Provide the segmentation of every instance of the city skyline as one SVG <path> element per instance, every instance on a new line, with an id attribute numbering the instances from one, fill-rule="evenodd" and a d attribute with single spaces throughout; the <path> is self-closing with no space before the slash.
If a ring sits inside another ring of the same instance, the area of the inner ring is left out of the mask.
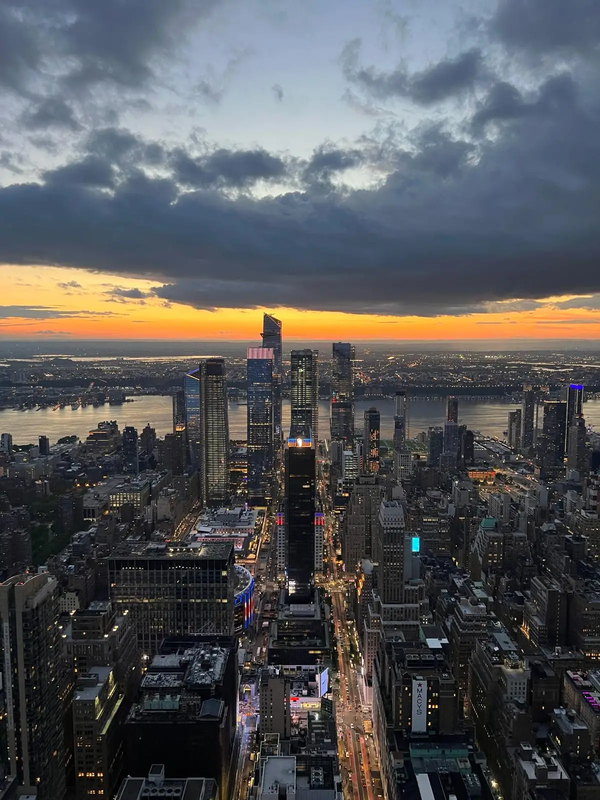
<path id="1" fill-rule="evenodd" d="M 9 0 L 0 11 L 2 39 L 13 43 L 0 60 L 0 92 L 5 110 L 0 148 L 0 339 L 252 339 L 257 311 L 284 319 L 287 339 L 370 340 L 599 339 L 600 296 L 597 175 L 600 92 L 595 77 L 600 8 L 589 2 L 522 0 L 394 0 L 291 4 L 285 0 L 180 0 L 137 7 L 137 0 L 97 5 L 70 0 Z"/>

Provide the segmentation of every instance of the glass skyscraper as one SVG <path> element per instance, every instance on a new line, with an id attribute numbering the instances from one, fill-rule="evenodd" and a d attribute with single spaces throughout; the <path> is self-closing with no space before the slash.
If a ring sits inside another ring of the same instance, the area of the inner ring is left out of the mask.
<path id="1" fill-rule="evenodd" d="M 309 428 L 296 427 L 291 433 L 286 451 L 285 513 L 286 521 L 286 573 L 290 599 L 296 602 L 309 602 L 312 596 L 312 588 L 314 577 L 317 545 L 316 538 L 316 458 L 315 443 L 311 438 Z"/>
<path id="2" fill-rule="evenodd" d="M 184 381 L 186 409 L 186 422 L 191 463 L 199 469 L 200 496 L 203 503 L 207 505 L 222 505 L 228 500 L 229 474 L 229 435 L 227 397 L 225 375 L 225 361 L 221 358 L 212 358 L 200 362 L 199 368 L 186 374 Z"/>
<path id="3" fill-rule="evenodd" d="M 273 416 L 274 434 L 277 442 L 281 441 L 283 436 L 282 427 L 282 383 L 283 375 L 282 352 L 282 322 L 270 314 L 264 314 L 263 321 L 263 330 L 262 335 L 263 347 L 273 351 Z"/>
<path id="4" fill-rule="evenodd" d="M 565 451 L 568 452 L 568 446 L 571 429 L 578 417 L 583 416 L 583 411 L 584 389 L 583 385 L 577 384 L 571 384 L 567 391 L 567 403 L 566 434 Z"/>
<path id="5" fill-rule="evenodd" d="M 275 449 L 274 444 L 274 425 L 273 376 L 274 354 L 271 348 L 249 348 L 247 352 L 247 458 L 248 468 L 247 486 L 250 503 L 265 505 L 272 499 L 273 478 Z"/>
<path id="6" fill-rule="evenodd" d="M 353 369 L 355 357 L 354 347 L 349 343 L 333 343 L 331 391 L 331 440 L 340 441 L 350 446 L 354 437 L 354 378 Z"/>
<path id="7" fill-rule="evenodd" d="M 363 473 L 375 473 L 379 472 L 380 461 L 379 460 L 380 436 L 380 412 L 374 407 L 364 411 L 363 455 Z"/>
<path id="8" fill-rule="evenodd" d="M 292 434 L 298 428 L 308 428 L 315 446 L 318 442 L 318 352 L 309 349 L 291 351 L 291 428 Z"/>

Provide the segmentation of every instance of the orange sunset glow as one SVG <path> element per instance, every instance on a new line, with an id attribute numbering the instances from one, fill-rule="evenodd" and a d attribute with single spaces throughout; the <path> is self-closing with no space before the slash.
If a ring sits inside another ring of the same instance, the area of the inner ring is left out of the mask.
<path id="1" fill-rule="evenodd" d="M 0 285 L 2 289 L 2 305 L 13 309 L 0 323 L 0 336 L 7 339 L 26 338 L 138 339 L 243 340 L 256 338 L 258 314 L 264 309 L 233 309 L 199 310 L 183 304 L 168 303 L 158 298 L 137 299 L 117 297 L 112 293 L 115 288 L 149 290 L 156 282 L 61 268 L 12 267 L 0 266 Z M 598 313 L 590 310 L 558 308 L 556 304 L 563 298 L 551 298 L 532 311 L 501 311 L 502 304 L 497 304 L 493 311 L 457 316 L 420 317 L 416 316 L 397 317 L 300 310 L 292 308 L 266 308 L 284 321 L 286 338 L 304 340 L 335 340 L 342 335 L 356 340 L 541 339 L 600 339 L 600 319 Z M 21 315 L 24 307 L 28 308 L 27 315 Z"/>

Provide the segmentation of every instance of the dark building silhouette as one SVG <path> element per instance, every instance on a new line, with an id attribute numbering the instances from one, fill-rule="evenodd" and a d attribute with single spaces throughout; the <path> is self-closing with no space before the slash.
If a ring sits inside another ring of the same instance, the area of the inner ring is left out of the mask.
<path id="1" fill-rule="evenodd" d="M 354 346 L 349 343 L 333 343 L 331 391 L 331 440 L 343 442 L 345 446 L 351 446 L 354 436 L 354 369 L 355 351 Z"/>
<path id="2" fill-rule="evenodd" d="M 274 395 L 273 370 L 274 361 L 273 350 L 266 348 L 249 348 L 247 352 L 247 487 L 250 503 L 264 505 L 272 498 L 275 458 Z"/>
<path id="3" fill-rule="evenodd" d="M 314 578 L 316 545 L 315 537 L 316 493 L 316 461 L 315 444 L 312 440 L 310 429 L 299 427 L 291 430 L 286 451 L 285 506 L 286 552 L 285 562 L 289 596 L 299 602 L 311 597 Z"/>
<path id="4" fill-rule="evenodd" d="M 458 414 L 459 406 L 458 399 L 454 397 L 448 397 L 447 402 L 447 421 L 452 422 L 458 424 Z"/>
<path id="5" fill-rule="evenodd" d="M 124 461 L 123 468 L 126 473 L 137 474 L 139 470 L 139 453 L 138 432 L 136 428 L 132 426 L 126 426 L 123 430 L 122 438 L 123 460 Z"/>
<path id="6" fill-rule="evenodd" d="M 282 420 L 282 387 L 283 375 L 282 352 L 282 322 L 270 314 L 264 314 L 263 321 L 262 341 L 263 347 L 273 350 L 273 414 L 274 434 L 277 441 L 281 442 L 283 437 Z"/>

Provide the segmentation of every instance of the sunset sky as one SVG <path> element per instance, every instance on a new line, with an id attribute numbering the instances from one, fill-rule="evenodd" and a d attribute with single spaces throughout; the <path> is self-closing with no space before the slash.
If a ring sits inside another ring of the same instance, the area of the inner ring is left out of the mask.
<path id="1" fill-rule="evenodd" d="M 6 0 L 0 7 L 0 269 L 0 339 L 42 338 L 257 339 L 262 309 L 282 318 L 287 339 L 598 339 L 600 329 L 600 3 L 576 0 L 225 0 Z"/>

